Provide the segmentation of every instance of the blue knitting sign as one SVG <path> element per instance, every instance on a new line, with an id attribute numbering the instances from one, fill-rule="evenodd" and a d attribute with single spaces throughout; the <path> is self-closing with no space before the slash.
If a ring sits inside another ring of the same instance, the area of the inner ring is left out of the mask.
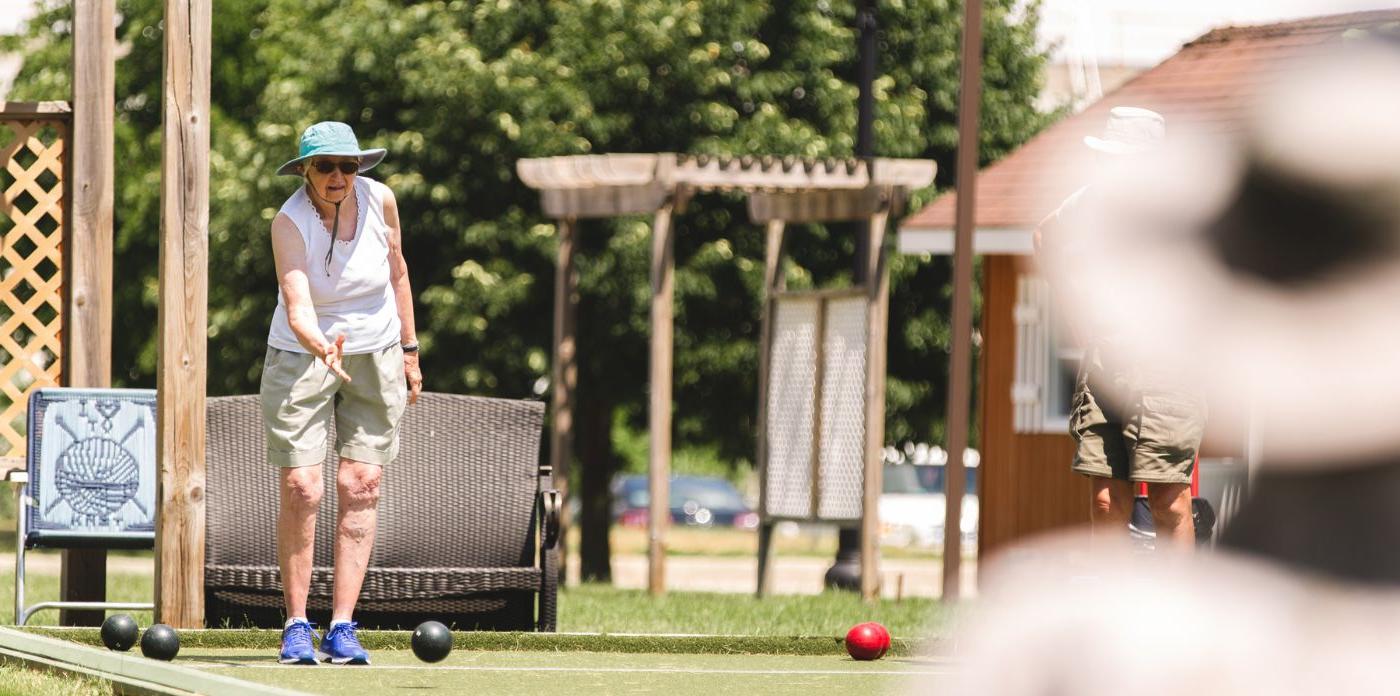
<path id="1" fill-rule="evenodd" d="M 155 392 L 151 390 L 42 389 L 32 394 L 29 409 L 29 451 L 30 501 L 27 528 L 32 541 L 51 538 L 130 536 L 152 538 L 155 526 L 156 453 Z"/>

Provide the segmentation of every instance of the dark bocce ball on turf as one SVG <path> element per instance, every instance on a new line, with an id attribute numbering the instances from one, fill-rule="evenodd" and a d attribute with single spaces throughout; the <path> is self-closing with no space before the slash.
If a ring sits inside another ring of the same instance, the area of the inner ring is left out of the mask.
<path id="1" fill-rule="evenodd" d="M 106 618 L 102 624 L 100 631 L 101 638 L 105 646 L 112 650 L 121 651 L 126 651 L 135 645 L 139 634 L 138 625 L 132 617 L 126 614 L 116 614 Z"/>
<path id="2" fill-rule="evenodd" d="M 156 624 L 147 629 L 142 636 L 140 644 L 143 655 L 150 658 L 168 661 L 174 659 L 180 648 L 178 635 L 174 629 L 164 624 Z"/>
<path id="3" fill-rule="evenodd" d="M 449 629 L 442 623 L 435 621 L 427 621 L 418 625 L 412 634 L 411 644 L 414 654 L 422 661 L 431 663 L 443 660 L 451 651 L 453 642 L 452 635 Z"/>

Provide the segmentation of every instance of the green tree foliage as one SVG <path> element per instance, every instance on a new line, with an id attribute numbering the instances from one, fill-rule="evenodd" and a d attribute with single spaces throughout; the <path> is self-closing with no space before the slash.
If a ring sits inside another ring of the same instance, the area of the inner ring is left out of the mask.
<path id="1" fill-rule="evenodd" d="M 214 0 L 210 244 L 210 393 L 254 392 L 276 292 L 267 231 L 280 204 L 298 183 L 272 172 L 294 153 L 297 134 L 317 119 L 347 120 L 367 145 L 388 147 L 391 156 L 373 173 L 395 189 L 401 206 L 429 389 L 533 397 L 547 386 L 555 240 L 553 225 L 540 214 L 537 198 L 513 173 L 519 157 L 646 151 L 847 157 L 853 154 L 856 126 L 856 38 L 853 0 L 570 0 L 566 1 Z M 736 468 L 752 460 L 763 240 L 737 198 L 700 196 L 676 222 L 676 445 L 710 448 Z M 119 0 L 115 370 L 118 383 L 153 384 L 159 215 L 162 7 L 156 0 Z M 649 220 L 585 221 L 580 238 L 580 453 L 596 494 L 619 462 L 610 434 L 617 418 L 634 430 L 645 428 Z M 949 0 L 890 0 L 880 3 L 880 76 L 875 85 L 877 155 L 937 159 L 940 185 L 952 184 L 961 5 Z M 887 431 L 889 441 L 941 438 L 947 349 L 948 262 L 893 255 Z M 1044 57 L 1035 48 L 1036 5 L 1014 0 L 987 0 L 982 158 L 994 158 L 1028 138 L 1045 120 L 1032 108 Z M 70 4 L 45 0 L 25 32 L 0 46 L 26 55 L 11 99 L 63 99 L 69 97 Z M 844 226 L 793 229 L 787 275 L 790 288 L 849 284 L 855 234 Z"/>

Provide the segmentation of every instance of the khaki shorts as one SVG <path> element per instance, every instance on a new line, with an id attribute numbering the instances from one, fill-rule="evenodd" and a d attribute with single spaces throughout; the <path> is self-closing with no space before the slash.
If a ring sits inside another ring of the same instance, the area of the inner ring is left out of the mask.
<path id="1" fill-rule="evenodd" d="M 1070 431 L 1077 444 L 1072 470 L 1085 475 L 1154 483 L 1189 483 L 1204 429 L 1206 410 L 1203 398 L 1183 390 L 1149 383 L 1101 369 L 1091 351 L 1077 379 L 1070 420 Z M 1111 388 L 1114 393 L 1126 394 L 1122 407 L 1107 403 L 1101 392 Z"/>
<path id="2" fill-rule="evenodd" d="M 324 362 L 308 354 L 268 348 L 260 387 L 269 461 L 281 467 L 298 467 L 320 464 L 325 461 L 329 422 L 334 415 L 337 435 L 335 445 L 340 457 L 381 466 L 390 463 L 398 453 L 398 426 L 406 404 L 407 394 L 401 347 L 395 345 L 378 352 L 343 356 L 343 368 L 352 378 L 348 383 L 332 374 Z"/>

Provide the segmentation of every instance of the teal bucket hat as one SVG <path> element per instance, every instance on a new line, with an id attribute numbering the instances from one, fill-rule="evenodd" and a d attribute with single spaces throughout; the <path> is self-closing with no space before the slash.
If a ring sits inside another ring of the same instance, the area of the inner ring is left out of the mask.
<path id="1" fill-rule="evenodd" d="M 299 143 L 299 155 L 281 166 L 277 171 L 277 175 L 300 175 L 296 168 L 301 161 L 314 156 L 361 157 L 360 173 L 366 172 L 381 162 L 388 152 L 382 148 L 362 150 L 351 127 L 345 123 L 332 121 L 323 121 L 308 127 L 301 136 Z"/>

